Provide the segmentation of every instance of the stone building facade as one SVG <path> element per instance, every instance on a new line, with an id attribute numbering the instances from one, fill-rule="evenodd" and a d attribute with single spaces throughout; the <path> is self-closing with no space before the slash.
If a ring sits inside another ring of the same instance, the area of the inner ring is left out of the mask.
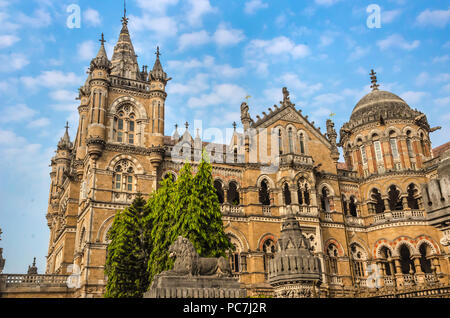
<path id="1" fill-rule="evenodd" d="M 248 103 L 241 104 L 241 120 L 244 133 L 235 131 L 230 145 L 215 145 L 202 142 L 199 136 L 192 137 L 187 129 L 181 137 L 176 129 L 174 136 L 165 136 L 165 113 L 166 87 L 170 79 L 163 69 L 158 48 L 153 69 L 139 68 L 127 25 L 128 19 L 123 17 L 122 29 L 111 60 L 107 56 L 102 35 L 100 50 L 91 63 L 87 80 L 79 90 L 79 120 L 77 133 L 72 143 L 67 130 L 57 146 L 57 151 L 51 162 L 51 184 L 47 217 L 50 233 L 46 275 L 77 275 L 80 283 L 70 292 L 70 297 L 102 297 L 106 283 L 104 268 L 108 243 L 107 233 L 117 212 L 130 204 L 138 192 L 147 195 L 156 189 L 160 181 L 169 174 L 176 177 L 186 158 L 193 160 L 194 172 L 202 147 L 206 147 L 213 161 L 214 182 L 222 207 L 224 227 L 236 249 L 230 260 L 234 273 L 246 287 L 249 295 L 273 294 L 273 288 L 268 284 L 269 264 L 274 255 L 282 224 L 288 210 L 294 214 L 311 251 L 319 260 L 321 277 L 320 296 L 327 297 L 363 295 L 362 291 L 398 289 L 420 286 L 431 289 L 448 285 L 450 269 L 448 248 L 442 239 L 443 233 L 429 221 L 428 199 L 424 201 L 420 186 L 438 178 L 438 159 L 431 148 L 430 133 L 439 128 L 431 128 L 424 113 L 414 110 L 395 94 L 377 89 L 376 73 L 372 72 L 372 91 L 357 103 L 348 122 L 341 127 L 339 140 L 332 121 L 328 119 L 325 133 L 292 104 L 287 88 L 283 89 L 283 100 L 255 119 L 250 116 Z M 345 163 L 340 163 L 338 146 L 343 148 Z M 445 199 L 448 205 L 448 181 Z"/>

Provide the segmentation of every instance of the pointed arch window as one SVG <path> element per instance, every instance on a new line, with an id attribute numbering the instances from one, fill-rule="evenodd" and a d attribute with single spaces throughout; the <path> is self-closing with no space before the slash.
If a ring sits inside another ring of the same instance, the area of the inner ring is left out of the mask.
<path id="1" fill-rule="evenodd" d="M 222 184 L 219 180 L 215 180 L 214 183 L 214 187 L 216 191 L 216 195 L 217 193 L 219 203 L 222 204 L 224 203 L 224 192 Z"/>
<path id="2" fill-rule="evenodd" d="M 407 245 L 406 244 L 402 244 L 400 248 L 400 260 L 401 270 L 403 274 L 407 274 L 414 273 L 415 271 L 415 267 L 412 259 L 411 258 L 411 254 L 409 249 Z"/>
<path id="3" fill-rule="evenodd" d="M 360 245 L 354 243 L 350 246 L 352 263 L 353 263 L 353 267 L 354 273 L 356 277 L 364 277 L 365 275 L 365 264 L 366 258 L 365 253 L 361 246 L 358 246 Z"/>
<path id="4" fill-rule="evenodd" d="M 282 155 L 283 153 L 283 148 L 282 144 L 283 146 L 282 139 L 282 132 L 280 128 L 278 131 L 278 142 L 279 154 Z"/>
<path id="5" fill-rule="evenodd" d="M 127 143 L 132 145 L 136 143 L 136 133 L 137 129 L 136 124 L 136 116 L 133 109 L 133 105 L 125 105 L 120 107 L 116 116 L 115 115 L 113 121 L 113 125 L 112 136 L 114 141 L 121 143 Z"/>
<path id="6" fill-rule="evenodd" d="M 342 193 L 341 198 L 343 209 L 344 215 L 348 215 L 348 203 L 346 198 Z"/>
<path id="7" fill-rule="evenodd" d="M 395 271 L 395 264 L 393 260 L 391 258 L 392 254 L 390 250 L 385 246 L 383 246 L 380 251 L 381 258 L 383 259 L 383 263 L 382 264 L 384 265 L 386 276 L 392 276 Z"/>
<path id="8" fill-rule="evenodd" d="M 431 249 L 428 244 L 424 243 L 422 244 L 421 244 L 419 248 L 420 258 L 420 263 L 422 272 L 427 273 L 432 273 L 432 270 L 431 261 L 428 257 L 431 253 Z"/>
<path id="9" fill-rule="evenodd" d="M 416 196 L 418 192 L 418 191 L 414 185 L 415 184 L 410 184 L 408 187 L 407 192 L 408 194 L 407 199 L 408 207 L 411 209 L 419 209 L 419 206 L 418 199 Z"/>
<path id="10" fill-rule="evenodd" d="M 289 149 L 289 153 L 293 153 L 294 152 L 293 147 L 293 136 L 292 127 L 289 127 L 288 130 L 288 135 Z"/>
<path id="11" fill-rule="evenodd" d="M 309 187 L 307 183 L 305 183 L 304 186 L 303 195 L 304 193 L 304 203 L 309 206 L 310 204 L 310 191 Z"/>
<path id="12" fill-rule="evenodd" d="M 328 212 L 330 211 L 330 207 L 329 190 L 325 185 L 322 189 L 321 194 L 321 206 L 323 211 Z"/>
<path id="13" fill-rule="evenodd" d="M 378 214 L 380 213 L 384 213 L 385 209 L 384 201 L 383 200 L 381 196 L 381 194 L 376 188 L 372 189 L 370 197 L 373 202 L 371 203 L 370 203 L 372 210 L 372 212 L 374 212 Z"/>
<path id="14" fill-rule="evenodd" d="M 264 258 L 264 270 L 265 274 L 267 274 L 269 267 L 269 261 L 274 258 L 274 254 L 276 250 L 275 248 L 275 244 L 272 239 L 268 239 L 264 242 L 263 246 Z"/>
<path id="15" fill-rule="evenodd" d="M 389 188 L 388 194 L 389 200 L 389 206 L 391 211 L 398 210 L 402 210 L 403 208 L 402 201 L 400 197 L 400 192 L 395 185 L 391 185 Z"/>
<path id="16" fill-rule="evenodd" d="M 134 192 L 134 187 L 135 175 L 134 177 L 135 170 L 133 166 L 130 161 L 126 160 L 121 160 L 115 167 L 114 171 L 113 180 L 113 188 L 118 191 Z"/>
<path id="17" fill-rule="evenodd" d="M 270 205 L 270 201 L 269 188 L 267 180 L 263 179 L 265 180 L 262 180 L 261 185 L 259 191 L 259 202 L 263 205 L 268 206 Z"/>
<path id="18" fill-rule="evenodd" d="M 354 196 L 352 196 L 350 197 L 349 206 L 349 212 L 351 216 L 356 217 L 357 217 L 357 209 L 356 200 Z"/>
<path id="19" fill-rule="evenodd" d="M 301 154 L 305 154 L 305 138 L 303 133 L 300 133 L 299 137 L 300 143 L 300 152 Z"/>
<path id="20" fill-rule="evenodd" d="M 290 205 L 291 203 L 291 195 L 288 183 L 285 183 L 283 187 L 283 191 L 284 203 L 286 205 Z"/>
<path id="21" fill-rule="evenodd" d="M 239 192 L 238 191 L 238 186 L 236 182 L 233 181 L 229 183 L 229 185 L 227 195 L 227 200 L 229 204 L 236 206 L 240 204 Z"/>
<path id="22" fill-rule="evenodd" d="M 337 247 L 333 244 L 330 244 L 327 249 L 328 263 L 328 270 L 329 274 L 334 275 L 338 274 L 338 264 L 337 266 L 338 251 Z"/>

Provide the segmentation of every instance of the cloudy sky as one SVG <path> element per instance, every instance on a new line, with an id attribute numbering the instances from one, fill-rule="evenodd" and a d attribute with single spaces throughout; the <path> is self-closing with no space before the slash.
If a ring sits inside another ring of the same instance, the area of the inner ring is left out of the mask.
<path id="1" fill-rule="evenodd" d="M 281 87 L 287 86 L 291 93 L 291 100 L 324 131 L 326 120 L 333 111 L 337 129 L 348 119 L 355 104 L 370 88 L 369 72 L 373 68 L 377 72 L 381 89 L 389 90 L 405 99 L 412 107 L 426 112 L 431 125 L 444 127 L 431 135 L 434 147 L 449 141 L 450 127 L 450 42 L 449 38 L 450 8 L 444 1 L 373 0 L 311 0 L 307 1 L 229 0 L 128 0 L 129 27 L 140 65 L 153 65 L 155 48 L 160 45 L 164 70 L 174 79 L 169 83 L 166 116 L 166 135 L 172 134 L 174 125 L 203 119 L 203 128 L 216 127 L 224 129 L 239 121 L 239 105 L 249 94 L 250 113 L 254 118 L 282 99 Z M 77 120 L 77 89 L 85 82 L 87 66 L 98 50 L 100 34 L 104 31 L 109 58 L 119 34 L 123 12 L 123 0 L 0 0 L 0 145 L 0 226 L 4 232 L 0 244 L 7 260 L 5 272 L 22 274 L 36 256 L 40 274 L 44 272 L 49 234 L 45 217 L 47 207 L 49 183 L 49 164 L 59 138 L 63 135 L 65 122 L 69 120 L 71 137 L 75 135 Z M 380 7 L 381 26 L 374 27 L 373 11 L 366 9 L 370 3 Z M 80 9 L 80 27 L 76 26 L 70 16 L 75 3 Z"/>

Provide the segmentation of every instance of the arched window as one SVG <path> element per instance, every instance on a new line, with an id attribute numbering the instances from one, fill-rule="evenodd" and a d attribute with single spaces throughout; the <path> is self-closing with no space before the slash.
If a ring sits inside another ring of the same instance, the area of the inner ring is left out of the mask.
<path id="1" fill-rule="evenodd" d="M 347 215 L 348 213 L 348 203 L 344 195 L 342 193 L 341 198 L 343 209 L 344 215 Z"/>
<path id="2" fill-rule="evenodd" d="M 412 134 L 410 130 L 409 129 L 406 133 L 407 136 L 406 141 L 408 153 L 409 157 L 412 158 L 414 157 L 414 152 L 413 150 L 411 136 Z"/>
<path id="3" fill-rule="evenodd" d="M 269 188 L 267 180 L 263 179 L 265 180 L 262 180 L 261 185 L 259 191 L 259 202 L 263 205 L 269 206 L 270 204 L 270 199 Z"/>
<path id="4" fill-rule="evenodd" d="M 238 187 L 237 183 L 233 181 L 232 180 L 229 184 L 227 195 L 227 200 L 229 204 L 236 206 L 240 204 L 240 200 L 239 196 Z"/>
<path id="5" fill-rule="evenodd" d="M 280 128 L 278 131 L 278 143 L 279 153 L 280 155 L 283 154 L 283 147 L 282 136 L 282 132 Z"/>
<path id="6" fill-rule="evenodd" d="M 304 204 L 303 189 L 303 185 L 299 180 L 297 187 L 297 192 L 298 202 L 301 206 L 302 205 Z"/>
<path id="7" fill-rule="evenodd" d="M 309 187 L 307 183 L 305 183 L 304 186 L 303 194 L 304 196 L 304 203 L 309 206 L 310 204 L 310 191 Z"/>
<path id="8" fill-rule="evenodd" d="M 292 127 L 289 127 L 288 130 L 288 135 L 289 149 L 289 153 L 293 153 L 294 152 L 293 147 L 293 136 Z"/>
<path id="9" fill-rule="evenodd" d="M 425 139 L 424 134 L 422 131 L 420 134 L 420 143 L 422 154 L 427 157 L 427 152 Z"/>
<path id="10" fill-rule="evenodd" d="M 264 258 L 264 272 L 267 274 L 269 267 L 269 261 L 274 258 L 275 249 L 275 245 L 273 241 L 274 240 L 268 239 L 264 242 L 263 246 Z"/>
<path id="11" fill-rule="evenodd" d="M 300 133 L 299 137 L 300 143 L 300 152 L 301 154 L 305 154 L 305 138 L 303 133 Z"/>
<path id="12" fill-rule="evenodd" d="M 238 240 L 232 235 L 229 234 L 228 236 L 230 240 L 234 247 L 234 251 L 229 254 L 229 260 L 231 269 L 233 273 L 239 273 L 244 270 L 246 270 L 245 258 L 246 257 L 241 255 L 242 249 L 240 245 Z"/>
<path id="13" fill-rule="evenodd" d="M 391 185 L 389 188 L 388 194 L 389 198 L 389 203 L 390 209 L 391 211 L 398 210 L 402 210 L 403 208 L 403 206 L 400 197 L 400 192 L 395 185 Z"/>
<path id="14" fill-rule="evenodd" d="M 330 207 L 329 194 L 330 193 L 327 187 L 323 187 L 321 193 L 321 206 L 323 211 L 328 212 L 330 211 Z"/>
<path id="15" fill-rule="evenodd" d="M 393 260 L 391 259 L 392 255 L 391 251 L 385 246 L 383 246 L 380 250 L 381 258 L 383 259 L 383 263 L 385 270 L 386 276 L 390 276 L 394 274 L 392 273 L 395 273 L 395 264 Z"/>
<path id="16" fill-rule="evenodd" d="M 378 190 L 374 188 L 371 192 L 371 200 L 375 202 L 370 204 L 372 205 L 372 212 L 378 213 L 382 213 L 385 211 L 385 207 L 384 202 L 381 196 L 381 194 Z"/>
<path id="17" fill-rule="evenodd" d="M 118 109 L 117 115 L 114 116 L 113 125 L 113 140 L 122 143 L 135 144 L 136 140 L 136 117 L 132 105 L 124 105 Z"/>
<path id="18" fill-rule="evenodd" d="M 356 200 L 354 196 L 351 196 L 350 198 L 349 207 L 349 211 L 351 216 L 356 217 L 357 217 L 357 211 Z"/>
<path id="19" fill-rule="evenodd" d="M 407 193 L 408 193 L 407 199 L 408 207 L 411 209 L 419 209 L 418 198 L 416 197 L 418 193 L 418 191 L 414 185 L 415 184 L 410 184 L 407 189 Z"/>
<path id="20" fill-rule="evenodd" d="M 407 274 L 414 273 L 415 271 L 414 264 L 411 258 L 411 254 L 409 249 L 407 245 L 406 244 L 402 244 L 400 248 L 400 260 L 401 270 L 403 274 Z"/>
<path id="21" fill-rule="evenodd" d="M 337 257 L 338 259 L 338 251 L 337 247 L 333 244 L 329 244 L 329 245 L 327 249 L 328 263 L 328 270 L 329 274 L 334 275 L 338 274 Z"/>
<path id="22" fill-rule="evenodd" d="M 422 272 L 427 273 L 432 273 L 431 261 L 426 257 L 429 256 L 431 253 L 431 249 L 428 244 L 424 243 L 422 244 L 421 244 L 419 248 L 420 256 L 420 263 Z"/>
<path id="23" fill-rule="evenodd" d="M 215 180 L 214 183 L 214 187 L 216 191 L 216 195 L 217 193 L 219 203 L 222 204 L 224 203 L 224 192 L 222 184 L 219 180 Z"/>
<path id="24" fill-rule="evenodd" d="M 134 178 L 135 180 L 134 174 L 135 170 L 131 162 L 127 160 L 120 160 L 116 165 L 114 170 L 113 181 L 113 186 L 114 190 L 120 191 L 133 192 L 134 190 Z"/>
<path id="25" fill-rule="evenodd" d="M 391 149 L 391 153 L 393 157 L 394 160 L 398 160 L 399 158 L 399 154 L 397 145 L 396 132 L 392 130 L 392 131 L 389 132 L 389 135 L 390 139 L 389 140 Z"/>
<path id="26" fill-rule="evenodd" d="M 366 258 L 365 253 L 362 247 L 355 243 L 354 243 L 350 246 L 351 254 L 351 258 L 353 263 L 353 267 L 354 273 L 356 277 L 364 277 L 365 275 L 365 264 Z"/>
<path id="27" fill-rule="evenodd" d="M 283 186 L 283 190 L 284 204 L 286 205 L 290 205 L 291 203 L 291 195 L 288 183 L 285 183 Z"/>

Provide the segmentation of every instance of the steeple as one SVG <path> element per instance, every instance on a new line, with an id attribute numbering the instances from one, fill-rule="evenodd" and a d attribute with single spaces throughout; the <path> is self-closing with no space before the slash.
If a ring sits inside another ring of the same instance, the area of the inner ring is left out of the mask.
<path id="1" fill-rule="evenodd" d="M 101 46 L 96 57 L 91 61 L 90 69 L 91 73 L 95 69 L 103 69 L 107 71 L 109 73 L 111 70 L 112 65 L 107 56 L 107 55 L 104 44 L 106 42 L 104 38 L 104 34 L 102 32 L 100 41 L 98 42 L 101 42 Z"/>
<path id="2" fill-rule="evenodd" d="M 66 122 L 65 130 L 65 134 L 64 135 L 60 140 L 58 143 L 58 149 L 71 149 L 73 145 L 70 141 L 69 132 L 68 134 L 69 125 L 68 127 L 68 122 Z"/>
<path id="3" fill-rule="evenodd" d="M 149 74 L 149 81 L 159 81 L 163 83 L 164 85 L 168 84 L 166 83 L 171 80 L 164 71 L 159 58 L 161 54 L 158 45 L 156 53 L 155 51 L 156 59 L 152 70 Z"/>
<path id="4" fill-rule="evenodd" d="M 137 56 L 135 53 L 127 25 L 129 20 L 126 15 L 126 6 L 124 10 L 124 15 L 122 19 L 122 29 L 121 29 L 118 41 L 115 46 L 113 55 L 112 60 L 112 75 L 118 76 L 134 80 L 144 80 L 140 76 L 140 71 L 137 60 Z"/>

